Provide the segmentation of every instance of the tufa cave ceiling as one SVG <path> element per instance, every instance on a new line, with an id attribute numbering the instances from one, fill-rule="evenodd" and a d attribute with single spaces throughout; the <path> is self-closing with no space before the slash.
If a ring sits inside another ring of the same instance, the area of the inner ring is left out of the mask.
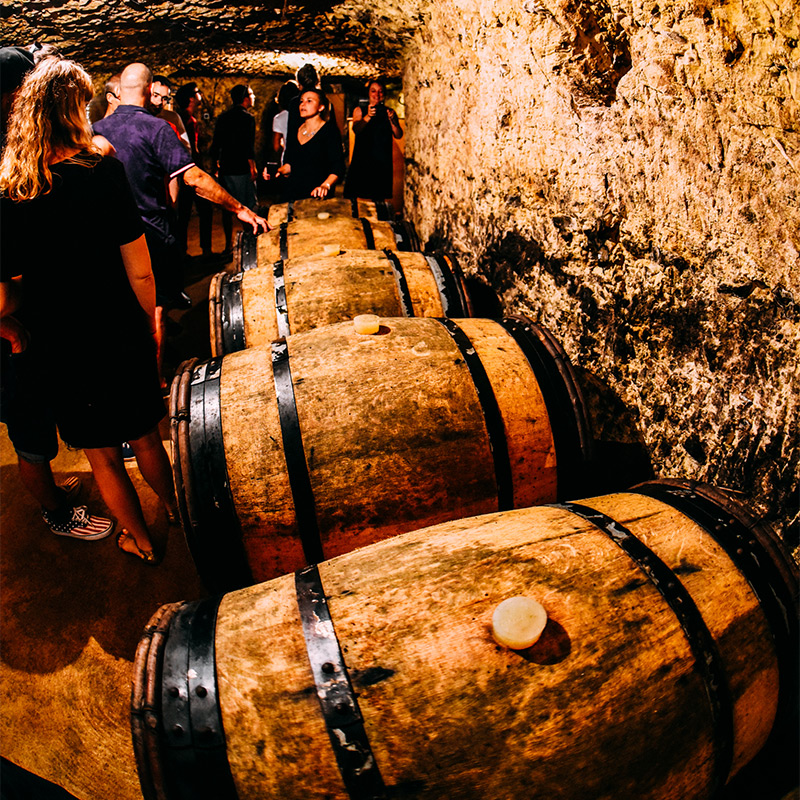
<path id="1" fill-rule="evenodd" d="M 263 3 L 214 0 L 47 0 L 12 0 L 1 7 L 3 45 L 25 45 L 35 42 L 57 46 L 66 57 L 75 59 L 91 70 L 110 72 L 132 61 L 142 60 L 156 71 L 174 75 L 234 74 L 263 75 L 292 73 L 311 53 L 328 76 L 361 77 L 381 72 L 395 76 L 401 72 L 403 48 L 426 19 L 425 0 L 403 0 L 389 4 L 359 0 L 269 0 Z"/>

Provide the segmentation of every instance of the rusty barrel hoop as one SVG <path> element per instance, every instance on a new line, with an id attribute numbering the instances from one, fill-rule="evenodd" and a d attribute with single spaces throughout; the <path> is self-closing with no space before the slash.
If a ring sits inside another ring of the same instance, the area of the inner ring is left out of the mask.
<path id="1" fill-rule="evenodd" d="M 173 474 L 182 526 L 191 553 L 199 574 L 237 574 L 246 582 L 253 582 L 242 544 L 242 534 L 230 492 L 223 446 L 219 402 L 219 370 L 221 358 L 202 363 L 195 359 L 190 359 L 180 365 L 173 380 L 170 397 L 171 433 Z M 228 543 L 225 548 L 216 548 L 221 538 Z"/>
<path id="2" fill-rule="evenodd" d="M 134 735 L 137 761 L 148 773 L 141 780 L 146 800 L 237 800 L 229 765 L 223 755 L 225 736 L 221 726 L 222 711 L 209 706 L 219 701 L 213 666 L 216 613 L 221 597 L 158 612 L 146 630 L 137 655 L 133 717 L 140 721 L 143 706 L 152 714 L 146 733 L 158 746 Z M 673 508 L 699 525 L 722 549 L 752 589 L 773 639 L 781 682 L 779 708 L 796 691 L 798 630 L 797 568 L 770 527 L 759 522 L 727 494 L 704 484 L 679 480 L 656 480 L 634 487 L 631 493 L 645 495 Z M 373 753 L 336 630 L 336 620 L 331 617 L 318 567 L 311 566 L 295 573 L 298 611 L 307 650 L 310 681 L 314 686 L 342 780 L 351 800 L 380 800 L 395 795 L 385 785 Z M 591 523 L 622 548 L 657 590 L 680 624 L 710 698 L 714 755 L 708 797 L 726 783 L 731 765 L 733 700 L 717 644 L 680 576 L 627 527 L 610 517 L 578 502 L 556 506 Z M 174 698 L 188 697 L 193 689 L 204 702 L 198 714 L 182 711 L 190 727 L 179 751 L 168 726 L 175 725 Z M 200 782 L 191 769 L 205 758 L 210 766 Z M 152 776 L 161 776 L 162 782 L 154 792 Z M 393 674 L 389 671 L 369 680 L 379 681 Z M 779 732 L 779 721 L 774 721 L 772 736 Z M 518 787 L 522 797 L 528 785 Z"/>

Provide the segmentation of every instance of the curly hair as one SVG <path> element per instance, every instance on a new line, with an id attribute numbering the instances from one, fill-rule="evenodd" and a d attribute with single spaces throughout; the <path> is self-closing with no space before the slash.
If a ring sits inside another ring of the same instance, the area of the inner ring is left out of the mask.
<path id="1" fill-rule="evenodd" d="M 85 108 L 93 95 L 92 81 L 87 72 L 79 65 L 72 61 L 49 57 L 41 61 L 26 77 L 15 98 L 8 124 L 6 145 L 0 165 L 0 190 L 9 198 L 15 201 L 29 200 L 49 192 L 52 187 L 52 174 L 49 166 L 63 151 L 79 149 L 79 154 L 71 159 L 83 163 L 92 163 L 97 156 Z"/>

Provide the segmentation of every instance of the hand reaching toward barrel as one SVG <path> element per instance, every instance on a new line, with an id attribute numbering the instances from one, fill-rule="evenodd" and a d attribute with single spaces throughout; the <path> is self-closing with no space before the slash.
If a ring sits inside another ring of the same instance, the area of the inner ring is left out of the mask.
<path id="1" fill-rule="evenodd" d="M 320 199 L 324 199 L 328 194 L 330 192 L 331 186 L 329 183 L 325 182 L 320 185 L 314 188 L 311 193 L 311 197 Z"/>
<path id="2" fill-rule="evenodd" d="M 241 210 L 236 215 L 239 220 L 248 225 L 252 226 L 253 235 L 257 235 L 262 232 L 266 232 L 271 229 L 266 219 L 263 218 L 248 208 L 243 206 Z"/>

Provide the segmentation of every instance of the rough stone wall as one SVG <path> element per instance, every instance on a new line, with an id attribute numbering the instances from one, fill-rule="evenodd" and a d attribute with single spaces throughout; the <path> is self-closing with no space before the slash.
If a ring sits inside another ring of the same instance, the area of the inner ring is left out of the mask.
<path id="1" fill-rule="evenodd" d="M 430 247 L 448 246 L 463 254 L 467 267 L 497 291 L 507 312 L 523 312 L 551 328 L 592 384 L 606 387 L 632 416 L 656 475 L 686 477 L 741 491 L 787 536 L 798 509 L 798 396 L 800 392 L 800 140 L 798 102 L 800 95 L 800 5 L 791 0 L 439 0 L 407 53 L 404 87 L 408 120 L 406 209 Z M 599 436 L 627 436 L 606 423 Z"/>

